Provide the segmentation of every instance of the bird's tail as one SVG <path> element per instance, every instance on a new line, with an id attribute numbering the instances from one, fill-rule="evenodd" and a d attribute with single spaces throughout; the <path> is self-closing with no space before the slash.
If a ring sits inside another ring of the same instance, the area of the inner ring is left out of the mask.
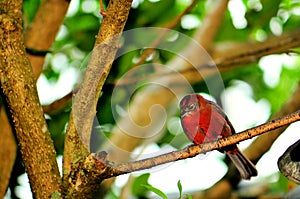
<path id="1" fill-rule="evenodd" d="M 234 151 L 234 153 L 232 153 L 228 151 L 227 152 L 228 157 L 230 158 L 238 170 L 240 174 L 242 179 L 249 179 L 253 176 L 257 176 L 257 171 L 255 167 L 252 162 L 248 159 L 240 152 L 238 148 L 237 147 Z"/>

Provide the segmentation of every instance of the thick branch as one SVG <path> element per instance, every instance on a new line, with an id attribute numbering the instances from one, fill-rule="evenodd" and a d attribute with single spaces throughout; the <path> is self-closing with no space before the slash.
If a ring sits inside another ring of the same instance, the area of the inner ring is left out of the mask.
<path id="1" fill-rule="evenodd" d="M 128 16 L 132 1 L 130 0 L 110 0 L 108 6 L 98 34 L 96 38 L 96 42 L 82 83 L 73 101 L 73 105 L 65 141 L 64 160 L 64 173 L 63 184 L 66 198 L 70 197 L 75 198 L 87 198 L 92 196 L 99 187 L 101 180 L 94 175 L 89 176 L 89 178 L 82 179 L 82 178 L 76 169 L 89 154 L 89 146 L 91 129 L 96 112 L 96 105 L 103 85 L 109 72 L 119 45 L 119 39 L 125 25 Z"/>
<path id="2" fill-rule="evenodd" d="M 31 66 L 26 54 L 23 42 L 22 29 L 22 15 L 21 13 L 22 1 L 14 1 L 9 0 L 5 1 L 0 1 L 0 9 L 1 11 L 0 18 L 0 77 L 1 87 L 6 98 L 12 117 L 26 171 L 30 180 L 31 189 L 35 198 L 50 198 L 54 191 L 59 191 L 60 187 L 60 176 L 56 160 L 56 155 L 55 151 L 39 100 L 36 88 L 35 81 Z"/>
<path id="3" fill-rule="evenodd" d="M 10 177 L 12 171 L 16 156 L 17 149 L 17 145 L 9 122 L 6 113 L 4 106 L 0 104 L 0 135 L 0 144 L 1 148 L 0 153 L 0 177 L 1 175 L 0 182 L 0 198 L 4 198 L 9 183 Z"/>
<path id="4" fill-rule="evenodd" d="M 244 140 L 252 138 L 259 135 L 270 131 L 286 125 L 300 120 L 300 110 L 293 113 L 278 119 L 276 119 L 266 123 L 241 132 L 228 137 L 223 138 L 219 140 L 199 145 L 191 145 L 184 149 L 177 151 L 172 152 L 158 156 L 137 161 L 134 162 L 124 163 L 110 167 L 108 165 L 106 173 L 101 172 L 102 178 L 108 178 L 132 172 L 147 169 L 163 164 L 179 160 L 193 157 L 201 153 L 205 153 L 209 151 L 217 149 L 222 148 L 229 145 L 235 144 Z"/>
<path id="5" fill-rule="evenodd" d="M 64 18 L 67 9 L 70 1 L 45 0 L 40 7 L 38 12 L 32 24 L 29 25 L 25 37 L 25 45 L 32 48 L 47 51 L 52 44 L 55 38 L 57 32 Z M 4 197 L 10 177 L 12 167 L 14 165 L 17 147 L 12 131 L 11 127 L 4 110 L 4 107 L 0 107 L 1 111 L 0 118 L 0 126 L 1 130 L 0 137 L 1 155 L 0 161 L 4 164 L 1 164 L 0 169 L 1 173 L 0 184 L 0 198 Z M 36 80 L 39 76 L 43 67 L 45 53 L 42 55 L 37 55 L 34 53 L 29 53 L 29 48 L 26 49 Z"/>

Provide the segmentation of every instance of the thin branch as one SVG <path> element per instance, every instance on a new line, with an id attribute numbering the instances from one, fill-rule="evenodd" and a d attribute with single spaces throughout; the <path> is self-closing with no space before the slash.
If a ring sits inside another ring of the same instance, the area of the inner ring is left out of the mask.
<path id="1" fill-rule="evenodd" d="M 74 95 L 74 92 L 72 91 L 61 98 L 55 101 L 50 104 L 46 105 L 43 106 L 43 109 L 44 113 L 51 115 L 58 113 L 68 105 L 71 103 L 72 96 Z"/>
<path id="2" fill-rule="evenodd" d="M 271 147 L 275 141 L 284 131 L 288 126 L 286 126 L 275 130 L 271 135 L 267 135 L 265 134 L 260 136 L 252 142 L 250 146 L 244 151 L 244 154 L 251 160 L 256 162 L 260 160 L 260 159 Z M 300 83 L 299 81 L 296 89 L 293 94 L 289 99 L 281 108 L 272 118 L 276 118 L 281 117 L 291 112 L 293 112 L 300 109 Z"/>
<path id="3" fill-rule="evenodd" d="M 300 47 L 300 36 L 299 31 L 295 31 L 283 35 L 278 37 L 273 37 L 263 42 L 251 43 L 244 44 L 244 47 L 238 46 L 233 49 L 228 49 L 223 53 L 219 52 L 215 52 L 220 58 L 215 58 L 215 62 L 219 69 L 223 70 L 224 69 L 229 69 L 233 67 L 231 66 L 242 65 L 252 63 L 264 56 L 272 54 L 290 53 L 292 48 Z M 228 51 L 234 53 L 228 55 Z M 214 52 L 213 55 L 214 57 Z"/>
<path id="4" fill-rule="evenodd" d="M 198 145 L 192 145 L 180 150 L 168 153 L 154 157 L 141 160 L 133 162 L 125 163 L 109 166 L 110 164 L 106 167 L 106 172 L 101 171 L 102 180 L 104 179 L 136 171 L 147 169 L 163 164 L 180 160 L 193 157 L 201 153 L 205 153 L 209 151 L 225 147 L 226 146 L 238 143 L 244 140 L 252 138 L 259 135 L 300 120 L 300 110 L 293 113 L 277 119 L 268 122 L 258 126 L 241 132 L 228 137 L 223 138 L 219 140 L 211 142 Z"/>
<path id="5" fill-rule="evenodd" d="M 206 63 L 195 67 L 191 67 L 180 71 L 189 81 L 191 83 L 197 82 L 208 76 L 216 73 L 217 72 L 221 72 L 230 70 L 237 67 L 241 67 L 254 62 L 258 61 L 261 57 L 272 54 L 289 53 L 292 48 L 300 47 L 300 36 L 299 31 L 296 31 L 279 37 L 275 37 L 261 43 L 258 42 L 253 44 L 249 43 L 246 49 L 242 50 L 241 47 L 237 47 L 233 53 L 223 57 L 214 59 L 214 63 Z M 201 76 L 199 76 L 199 71 L 201 72 Z M 217 70 L 216 70 L 215 66 L 217 66 Z"/>
<path id="6" fill-rule="evenodd" d="M 29 49 L 35 49 L 38 51 L 42 51 L 47 52 L 52 45 L 56 37 L 58 31 L 65 17 L 70 1 L 66 0 L 60 1 L 62 0 L 44 0 L 41 5 L 31 25 L 30 24 L 25 32 L 25 46 Z M 44 62 L 45 56 L 36 55 L 28 52 L 27 54 L 30 60 L 33 70 L 36 80 L 42 71 Z"/>

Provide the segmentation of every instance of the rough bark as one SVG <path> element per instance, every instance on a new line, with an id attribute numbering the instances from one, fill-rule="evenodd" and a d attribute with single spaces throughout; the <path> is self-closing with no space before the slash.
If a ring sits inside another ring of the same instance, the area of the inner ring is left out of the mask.
<path id="1" fill-rule="evenodd" d="M 25 44 L 27 48 L 27 54 L 31 63 L 32 68 L 35 75 L 35 79 L 38 78 L 43 68 L 44 60 L 46 53 L 40 54 L 28 53 L 31 52 L 29 49 L 33 49 L 36 51 L 41 50 L 45 52 L 48 51 L 54 40 L 61 24 L 65 16 L 69 3 L 69 1 L 45 0 L 47 1 L 43 1 L 35 17 L 33 22 L 29 25 L 27 30 L 25 30 Z M 2 172 L 0 180 L 1 187 L 0 190 L 0 197 L 4 197 L 8 184 L 10 177 L 10 172 L 14 164 L 15 159 L 16 155 L 17 145 L 9 123 L 6 113 L 5 115 L 4 107 L 1 107 L 0 122 L 1 122 L 0 127 L 1 127 L 0 140 L 2 148 L 1 152 L 1 162 L 2 162 L 0 170 Z M 47 107 L 48 112 L 52 111 L 53 107 Z"/>
<path id="2" fill-rule="evenodd" d="M 69 122 L 65 141 L 64 160 L 64 175 L 63 179 L 64 197 L 69 198 L 88 198 L 92 196 L 99 187 L 102 180 L 97 173 L 91 172 L 90 166 L 87 166 L 91 159 L 86 159 L 89 154 L 89 145 L 92 125 L 96 112 L 96 105 L 102 88 L 110 69 L 119 45 L 119 39 L 125 25 L 128 16 L 132 1 L 130 0 L 111 0 L 108 6 L 105 14 L 98 34 L 96 37 L 96 42 L 82 83 L 74 98 L 73 102 L 72 111 Z M 83 172 L 87 173 L 87 175 L 79 175 Z M 101 169 L 99 169 L 101 174 Z"/>
<path id="3" fill-rule="evenodd" d="M 11 113 L 13 122 L 25 167 L 29 178 L 31 187 L 33 194 L 36 198 L 47 198 L 51 197 L 52 193 L 59 190 L 60 181 L 60 177 L 56 160 L 56 155 L 43 113 L 38 97 L 34 77 L 30 63 L 26 55 L 23 39 L 22 30 L 22 16 L 21 9 L 22 1 L 14 1 L 9 0 L 5 1 L 1 1 L 0 6 L 1 13 L 0 18 L 0 47 L 1 51 L 0 56 L 0 78 L 1 86 Z"/>

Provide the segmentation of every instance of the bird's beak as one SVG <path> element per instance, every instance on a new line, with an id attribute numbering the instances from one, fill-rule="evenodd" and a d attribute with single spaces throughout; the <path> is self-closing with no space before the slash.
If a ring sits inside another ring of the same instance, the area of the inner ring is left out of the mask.
<path id="1" fill-rule="evenodd" d="M 181 116 L 181 118 L 185 117 L 185 116 L 189 115 L 189 112 L 187 108 L 182 108 L 180 112 Z"/>
<path id="2" fill-rule="evenodd" d="M 180 113 L 181 118 L 182 118 L 186 115 L 185 114 L 184 110 L 181 110 Z"/>

